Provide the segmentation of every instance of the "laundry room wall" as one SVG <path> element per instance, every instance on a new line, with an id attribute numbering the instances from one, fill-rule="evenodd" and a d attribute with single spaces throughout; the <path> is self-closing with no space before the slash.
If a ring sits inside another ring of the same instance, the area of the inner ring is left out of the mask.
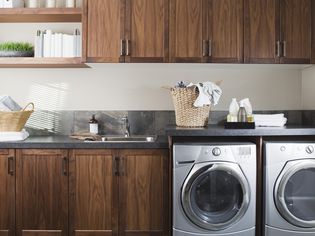
<path id="1" fill-rule="evenodd" d="M 161 87 L 174 85 L 179 81 L 183 80 L 187 82 L 222 81 L 223 94 L 219 104 L 215 110 L 227 110 L 232 97 L 240 98 L 249 97 L 255 110 L 292 110 L 301 109 L 301 67 L 297 66 L 271 65 L 235 65 L 227 64 L 223 65 L 207 64 L 91 64 L 91 69 L 0 69 L 0 94 L 8 94 L 22 104 L 32 101 L 36 104 L 36 109 L 55 110 L 172 110 L 173 106 L 169 92 Z M 22 24 L 9 24 L 1 23 L 0 28 L 0 42 L 14 40 L 33 42 L 34 36 L 37 29 L 50 29 L 63 32 L 71 32 L 76 28 L 81 28 L 80 24 L 69 23 L 65 24 Z"/>
<path id="2" fill-rule="evenodd" d="M 302 108 L 306 110 L 314 110 L 315 108 L 315 66 L 313 66 L 308 68 L 307 68 L 302 71 L 302 93 L 301 91 L 302 99 Z"/>

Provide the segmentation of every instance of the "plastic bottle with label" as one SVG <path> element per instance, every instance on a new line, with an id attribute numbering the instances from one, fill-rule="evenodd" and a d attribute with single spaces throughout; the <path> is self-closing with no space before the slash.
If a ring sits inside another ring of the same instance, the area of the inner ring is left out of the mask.
<path id="1" fill-rule="evenodd" d="M 229 114 L 227 118 L 227 122 L 236 122 L 238 121 L 237 117 L 238 119 L 239 106 L 237 101 L 236 98 L 233 98 L 230 104 L 229 109 Z"/>
<path id="2" fill-rule="evenodd" d="M 238 122 L 247 122 L 247 114 L 243 101 L 242 103 L 241 101 L 240 106 L 238 113 Z"/>

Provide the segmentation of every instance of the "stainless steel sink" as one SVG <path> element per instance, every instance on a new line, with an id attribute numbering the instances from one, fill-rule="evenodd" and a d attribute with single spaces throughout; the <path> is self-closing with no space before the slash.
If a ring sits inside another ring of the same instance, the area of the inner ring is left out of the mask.
<path id="1" fill-rule="evenodd" d="M 111 143 L 109 142 L 115 143 L 113 142 L 120 143 L 131 143 L 138 142 L 142 143 L 151 142 L 155 142 L 157 138 L 157 136 L 151 135 L 146 136 L 142 135 L 135 135 L 133 136 L 128 137 L 120 136 L 103 136 L 101 141 L 85 140 L 85 142 L 102 142 Z"/>

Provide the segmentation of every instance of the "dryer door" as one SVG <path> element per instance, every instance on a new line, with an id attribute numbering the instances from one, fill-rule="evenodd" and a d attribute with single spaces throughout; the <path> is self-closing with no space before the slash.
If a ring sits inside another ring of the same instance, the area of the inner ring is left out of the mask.
<path id="1" fill-rule="evenodd" d="M 296 226 L 306 228 L 315 228 L 315 160 L 299 160 L 297 161 L 292 161 L 288 162 L 282 171 L 277 180 L 275 185 L 274 194 L 275 202 L 278 210 L 281 215 L 290 223 Z"/>
<path id="2" fill-rule="evenodd" d="M 182 189 L 181 196 L 182 206 L 185 213 L 191 222 L 204 229 L 211 230 L 222 230 L 229 227 L 241 219 L 241 218 L 245 213 L 249 205 L 250 197 L 250 190 L 248 182 L 238 164 L 230 163 L 225 163 L 206 163 L 196 164 L 192 169 L 190 173 L 184 182 Z"/>

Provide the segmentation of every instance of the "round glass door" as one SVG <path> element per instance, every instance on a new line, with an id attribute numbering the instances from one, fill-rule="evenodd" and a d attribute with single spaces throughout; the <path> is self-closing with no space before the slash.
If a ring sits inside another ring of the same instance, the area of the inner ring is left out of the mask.
<path id="1" fill-rule="evenodd" d="M 249 203 L 249 187 L 247 181 L 238 165 L 230 163 L 218 163 L 204 166 L 188 177 L 184 184 L 182 194 L 182 202 L 183 208 L 188 218 L 197 225 L 202 228 L 212 230 L 221 230 L 227 228 L 238 221 L 244 215 Z"/>
<path id="2" fill-rule="evenodd" d="M 315 181 L 315 161 L 309 160 L 305 160 L 301 161 L 296 161 L 289 164 L 287 168 L 285 167 L 283 171 L 283 174 L 279 176 L 276 186 L 275 193 L 275 198 L 277 207 L 280 213 L 288 222 L 299 227 L 311 228 L 315 227 L 315 189 L 314 185 Z"/>

